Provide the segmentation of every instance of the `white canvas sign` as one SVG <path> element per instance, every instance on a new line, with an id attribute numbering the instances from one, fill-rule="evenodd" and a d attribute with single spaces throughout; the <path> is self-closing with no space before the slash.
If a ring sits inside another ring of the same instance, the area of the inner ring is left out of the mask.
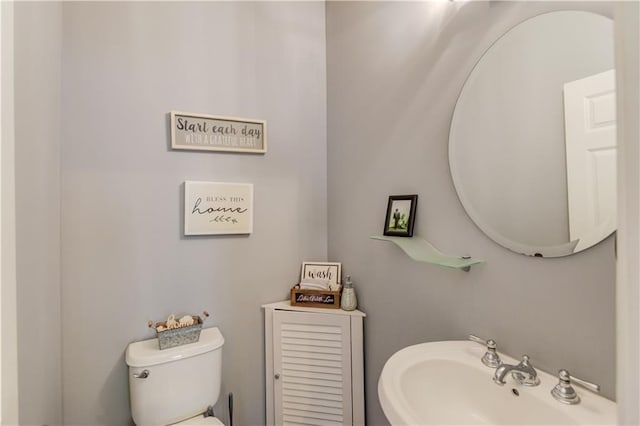
<path id="1" fill-rule="evenodd" d="M 187 150 L 222 151 L 265 154 L 267 149 L 266 130 L 266 121 L 246 118 L 226 117 L 203 114 L 172 111 L 170 115 L 171 129 L 171 145 L 173 149 Z"/>
<path id="2" fill-rule="evenodd" d="M 301 272 L 301 282 L 307 279 L 312 279 L 328 280 L 330 284 L 341 284 L 341 263 L 331 262 L 303 262 Z"/>
<path id="3" fill-rule="evenodd" d="M 235 234 L 251 234 L 253 225 L 253 184 L 241 183 L 228 183 L 185 181 L 185 188 L 184 212 L 185 220 L 184 235 L 212 235 Z"/>

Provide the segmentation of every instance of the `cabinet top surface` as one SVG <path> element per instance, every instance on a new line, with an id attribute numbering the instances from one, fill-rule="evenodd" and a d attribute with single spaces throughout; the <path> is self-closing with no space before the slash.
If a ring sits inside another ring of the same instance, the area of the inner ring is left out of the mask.
<path id="1" fill-rule="evenodd" d="M 317 308 L 297 306 L 292 306 L 289 300 L 283 301 L 261 305 L 263 309 L 282 310 L 305 312 L 314 312 L 328 314 L 342 315 L 351 316 L 364 317 L 367 315 L 363 312 L 358 310 L 351 311 L 347 311 L 340 309 L 321 308 Z"/>

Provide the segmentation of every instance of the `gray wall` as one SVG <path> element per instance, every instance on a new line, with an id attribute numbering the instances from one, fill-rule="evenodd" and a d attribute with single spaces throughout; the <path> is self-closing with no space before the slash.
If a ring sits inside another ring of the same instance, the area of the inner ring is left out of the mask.
<path id="1" fill-rule="evenodd" d="M 400 348 L 421 342 L 465 338 L 469 332 L 497 340 L 500 350 L 516 357 L 528 352 L 536 366 L 551 372 L 564 367 L 578 376 L 601 383 L 604 395 L 613 398 L 615 383 L 615 267 L 613 238 L 579 254 L 565 258 L 543 259 L 520 256 L 497 245 L 481 233 L 466 215 L 456 195 L 449 173 L 447 151 L 449 125 L 455 102 L 464 80 L 485 49 L 513 25 L 541 12 L 565 8 L 601 11 L 610 17 L 612 5 L 593 3 L 583 4 L 496 2 L 430 2 L 422 3 L 374 2 L 330 2 L 327 6 L 328 161 L 328 202 L 329 258 L 340 259 L 353 275 L 361 308 L 366 312 L 365 330 L 367 425 L 387 425 L 377 399 L 377 381 L 385 360 Z M 388 194 L 419 194 L 416 234 L 427 238 L 445 253 L 474 255 L 488 261 L 467 273 L 414 262 L 392 244 L 370 240 L 368 236 L 382 233 Z"/>
<path id="2" fill-rule="evenodd" d="M 226 340 L 223 352 L 223 393 L 217 414 L 226 422 L 226 393 L 235 394 L 235 425 L 264 424 L 263 303 L 282 300 L 299 275 L 301 261 L 326 258 L 326 122 L 325 11 L 323 3 L 122 3 L 65 3 L 63 7 L 62 196 L 62 251 L 63 401 L 65 425 L 116 425 L 130 423 L 125 348 L 129 342 L 153 336 L 146 326 L 148 319 L 160 320 L 170 313 L 210 311 L 209 325 L 219 326 Z M 254 183 L 254 232 L 249 236 L 183 238 L 181 206 L 184 180 Z M 168 147 L 168 111 L 175 110 L 267 119 L 269 150 L 265 155 L 251 155 L 171 151 Z"/>
<path id="3" fill-rule="evenodd" d="M 15 104 L 16 244 L 18 358 L 19 421 L 21 425 L 44 424 L 62 424 L 62 411 L 60 293 L 60 166 L 61 39 L 62 7 L 61 3 L 15 3 Z"/>
<path id="4" fill-rule="evenodd" d="M 618 425 L 640 425 L 640 407 L 637 402 L 640 398 L 640 338 L 640 267 L 638 260 L 640 253 L 640 173 L 638 165 L 640 154 L 640 123 L 637 118 L 640 114 L 640 27 L 640 3 L 618 2 L 615 9 L 616 27 L 616 79 L 617 87 L 622 96 L 617 96 L 618 126 L 617 131 L 619 144 L 618 165 L 620 185 L 618 198 L 621 209 L 619 217 L 617 276 L 617 365 Z"/>
<path id="5" fill-rule="evenodd" d="M 0 131 L 1 138 L 0 155 L 1 180 L 0 223 L 0 269 L 1 341 L 1 411 L 3 424 L 17 424 L 19 411 L 18 390 L 18 374 L 16 366 L 18 361 L 17 336 L 16 232 L 15 189 L 15 140 L 14 51 L 14 2 L 0 2 L 1 19 L 0 30 L 0 57 L 1 63 L 0 82 L 1 86 Z"/>

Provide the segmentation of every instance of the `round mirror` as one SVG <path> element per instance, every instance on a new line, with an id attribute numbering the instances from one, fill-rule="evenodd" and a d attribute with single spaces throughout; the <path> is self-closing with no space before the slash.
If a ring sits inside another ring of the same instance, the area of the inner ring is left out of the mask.
<path id="1" fill-rule="evenodd" d="M 456 190 L 467 213 L 482 231 L 499 244 L 516 252 L 532 256 L 555 257 L 576 253 L 600 242 L 616 229 L 616 153 L 613 22 L 609 18 L 589 12 L 561 11 L 536 16 L 514 27 L 492 45 L 478 62 L 463 86 L 453 114 L 449 142 L 450 169 Z"/>

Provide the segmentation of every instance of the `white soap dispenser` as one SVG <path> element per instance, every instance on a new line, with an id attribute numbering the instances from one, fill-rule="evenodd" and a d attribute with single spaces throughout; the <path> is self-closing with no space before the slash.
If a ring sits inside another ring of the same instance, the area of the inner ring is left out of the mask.
<path id="1" fill-rule="evenodd" d="M 346 311 L 352 311 L 356 309 L 357 305 L 357 299 L 355 291 L 350 275 L 347 275 L 345 281 L 341 299 L 341 308 Z"/>

